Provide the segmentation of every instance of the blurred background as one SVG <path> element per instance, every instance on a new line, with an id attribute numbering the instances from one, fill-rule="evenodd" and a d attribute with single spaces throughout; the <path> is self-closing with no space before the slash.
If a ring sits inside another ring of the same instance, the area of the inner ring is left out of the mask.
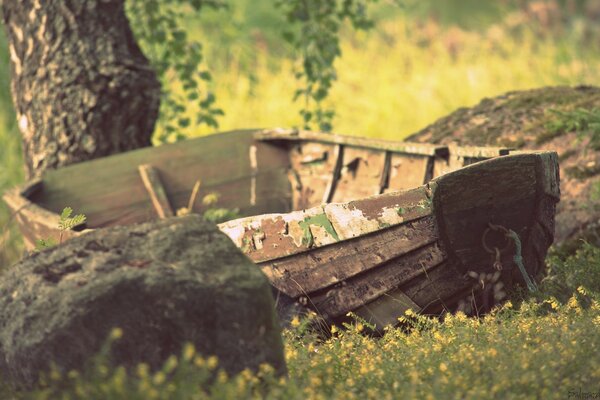
<path id="1" fill-rule="evenodd" d="M 376 27 L 366 32 L 344 27 L 341 37 L 342 57 L 336 62 L 337 78 L 326 104 L 337 112 L 332 126 L 335 133 L 399 140 L 460 107 L 475 105 L 482 99 L 511 91 L 551 85 L 600 85 L 600 0 L 381 0 L 370 9 Z M 219 120 L 219 131 L 243 128 L 290 127 L 303 125 L 298 113 L 302 105 L 292 100 L 297 83 L 293 75 L 299 58 L 281 36 L 286 22 L 272 0 L 228 0 L 229 10 L 204 10 L 201 16 L 186 20 L 187 34 L 203 43 L 206 67 L 213 75 L 210 89 L 215 93 L 217 105 L 226 113 Z M 19 132 L 16 126 L 9 89 L 8 51 L 3 29 L 0 35 L 0 194 L 23 180 Z M 9 265 L 20 257 L 22 249 L 15 224 L 11 224 L 6 207 L 0 204 L 0 267 Z M 214 128 L 190 127 L 185 132 L 187 136 L 198 136 L 216 132 Z"/>

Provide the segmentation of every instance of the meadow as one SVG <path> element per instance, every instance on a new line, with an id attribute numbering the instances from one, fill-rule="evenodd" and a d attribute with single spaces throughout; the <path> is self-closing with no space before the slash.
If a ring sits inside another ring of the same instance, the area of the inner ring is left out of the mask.
<path id="1" fill-rule="evenodd" d="M 152 374 L 142 364 L 134 377 L 127 377 L 123 368 L 109 368 L 101 363 L 85 374 L 73 372 L 67 376 L 49 375 L 46 388 L 36 392 L 15 394 L 7 389 L 5 398 L 110 398 L 133 399 L 168 398 L 298 398 L 575 398 L 576 394 L 600 393 L 600 249 L 585 244 L 575 256 L 550 256 L 548 276 L 536 294 L 513 293 L 511 301 L 478 320 L 460 314 L 440 320 L 407 314 L 400 329 L 389 329 L 380 340 L 364 336 L 365 322 L 357 320 L 345 330 L 335 328 L 331 339 L 321 340 L 307 329 L 307 321 L 298 321 L 285 334 L 289 378 L 277 378 L 267 366 L 256 374 L 247 371 L 233 378 L 219 372 L 213 384 L 205 383 L 218 368 L 217 360 L 196 355 L 191 347 L 167 362 L 162 370 Z M 372 9 L 377 27 L 365 33 L 344 29 L 342 36 L 342 58 L 336 63 L 338 78 L 327 101 L 336 111 L 333 132 L 399 140 L 458 108 L 507 91 L 551 85 L 600 84 L 600 12 L 593 1 L 445 1 L 443 6 L 434 1 L 411 1 L 404 9 L 389 1 L 382 1 Z M 210 87 L 224 113 L 218 130 L 301 125 L 300 104 L 293 102 L 295 54 L 278 36 L 283 23 L 269 1 L 235 0 L 229 11 L 208 11 L 197 19 L 186 21 L 190 34 L 204 43 L 206 63 L 214 78 Z M 9 94 L 8 53 L 4 37 L 0 38 L 0 193 L 24 180 L 19 136 Z M 23 254 L 18 233 L 4 205 L 0 205 L 0 268 L 7 268 Z M 212 128 L 188 127 L 187 137 L 215 133 Z"/>

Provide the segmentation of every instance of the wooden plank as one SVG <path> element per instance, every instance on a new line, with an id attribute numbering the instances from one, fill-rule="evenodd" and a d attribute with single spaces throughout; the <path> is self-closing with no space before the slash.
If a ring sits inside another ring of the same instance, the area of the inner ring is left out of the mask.
<path id="1" fill-rule="evenodd" d="M 511 149 L 504 147 L 497 147 L 487 146 L 483 147 L 479 146 L 467 146 L 449 145 L 448 147 L 450 155 L 457 157 L 487 159 L 492 158 L 507 154 Z"/>
<path id="2" fill-rule="evenodd" d="M 174 214 L 161 181 L 158 171 L 151 164 L 144 164 L 137 166 L 144 185 L 150 197 L 153 206 L 158 216 L 162 219 L 174 216 Z"/>
<path id="3" fill-rule="evenodd" d="M 287 149 L 270 143 L 254 142 L 253 131 L 241 131 L 213 135 L 162 146 L 147 148 L 69 166 L 45 173 L 44 180 L 45 184 L 41 191 L 33 195 L 31 199 L 45 208 L 58 213 L 67 204 L 88 216 L 88 227 L 101 227 L 152 220 L 156 215 L 137 171 L 137 165 L 148 163 L 160 170 L 164 187 L 174 209 L 185 207 L 194 184 L 200 177 L 203 181 L 203 189 L 206 193 L 215 191 L 220 194 L 218 206 L 228 208 L 239 208 L 242 215 L 250 215 L 268 212 L 285 212 L 290 210 L 291 189 L 287 177 L 289 162 Z M 249 155 L 251 144 L 256 144 L 257 172 L 253 176 Z M 251 205 L 252 176 L 256 178 L 256 205 Z"/>
<path id="4" fill-rule="evenodd" d="M 464 268 L 472 268 L 479 265 L 486 265 L 490 263 L 489 255 L 482 247 L 482 237 L 490 222 L 501 225 L 522 235 L 530 229 L 537 203 L 536 198 L 536 155 L 529 154 L 511 157 L 500 157 L 475 164 L 436 179 L 437 189 L 434 194 L 434 206 L 440 222 L 440 233 L 445 239 L 448 249 L 460 259 Z M 491 237 L 490 241 L 497 240 L 499 248 L 505 241 L 500 233 L 497 238 Z"/>
<path id="5" fill-rule="evenodd" d="M 7 191 L 4 195 L 3 199 L 18 223 L 27 249 L 32 250 L 36 245 L 36 241 L 40 239 L 51 239 L 58 242 L 60 238 L 60 232 L 58 228 L 60 219 L 58 214 L 49 211 L 31 202 L 27 197 L 42 189 L 43 183 L 40 179 L 36 179 Z M 62 236 L 63 241 L 81 234 L 90 230 L 85 229 L 86 224 L 84 223 L 73 230 L 65 231 Z"/>
<path id="6" fill-rule="evenodd" d="M 446 255 L 437 242 L 429 244 L 399 257 L 359 275 L 344 281 L 343 285 L 335 286 L 319 293 L 309 294 L 311 302 L 318 311 L 328 317 L 335 317 L 344 315 L 348 312 L 373 301 L 380 297 L 440 264 L 446 259 Z"/>
<path id="7" fill-rule="evenodd" d="M 447 146 L 408 142 L 366 138 L 355 136 L 346 136 L 334 134 L 306 131 L 294 129 L 266 129 L 268 130 L 258 131 L 254 134 L 257 140 L 270 141 L 296 141 L 300 140 L 305 141 L 311 141 L 329 144 L 339 144 L 374 149 L 411 154 L 432 155 L 442 156 L 448 152 Z"/>
<path id="8" fill-rule="evenodd" d="M 326 189 L 331 179 L 337 163 L 336 150 L 336 145 L 310 142 L 300 142 L 290 147 L 289 154 L 291 167 L 290 174 L 295 188 L 293 192 L 293 203 L 292 208 L 295 210 L 307 209 L 322 204 Z"/>
<path id="9" fill-rule="evenodd" d="M 386 194 L 340 204 L 335 203 L 286 214 L 268 214 L 237 219 L 219 225 L 220 229 L 224 232 L 255 262 L 262 262 L 290 256 L 310 249 L 372 233 L 387 227 L 415 220 L 431 214 L 430 189 L 422 187 L 408 191 Z"/>
<path id="10" fill-rule="evenodd" d="M 423 185 L 426 181 L 427 168 L 430 157 L 421 155 L 393 154 L 391 158 L 391 162 L 389 184 L 388 188 L 386 192 L 409 189 Z"/>
<path id="11" fill-rule="evenodd" d="M 386 150 L 385 155 L 384 164 L 379 185 L 379 188 L 376 194 L 383 194 L 389 186 L 390 175 L 391 163 L 391 152 L 387 151 Z"/>
<path id="12" fill-rule="evenodd" d="M 377 231 L 372 234 L 341 242 L 335 245 L 325 246 L 306 252 L 299 253 L 294 256 L 258 264 L 273 286 L 289 296 L 295 297 L 328 287 L 363 272 L 376 267 L 402 255 L 426 245 L 435 241 L 437 232 L 433 217 L 425 217 L 414 221 Z"/>
<path id="13" fill-rule="evenodd" d="M 334 151 L 334 155 L 335 163 L 334 168 L 332 172 L 331 177 L 326 187 L 323 197 L 322 203 L 331 203 L 332 199 L 341 176 L 341 172 L 344 158 L 344 145 L 336 145 Z"/>
<path id="14" fill-rule="evenodd" d="M 385 162 L 386 152 L 378 149 L 370 149 L 355 147 L 345 147 L 343 154 L 343 165 L 337 185 L 335 193 L 332 199 L 333 202 L 343 202 L 372 196 L 380 190 L 381 178 L 381 174 L 385 167 Z"/>
<path id="15" fill-rule="evenodd" d="M 398 318 L 405 315 L 405 311 L 411 310 L 416 313 L 421 311 L 422 307 L 417 304 L 409 297 L 400 290 L 396 289 L 390 293 L 386 293 L 377 299 L 356 309 L 354 312 L 357 316 L 376 326 L 377 330 L 383 333 L 382 329 L 386 326 L 395 326 L 399 323 Z"/>

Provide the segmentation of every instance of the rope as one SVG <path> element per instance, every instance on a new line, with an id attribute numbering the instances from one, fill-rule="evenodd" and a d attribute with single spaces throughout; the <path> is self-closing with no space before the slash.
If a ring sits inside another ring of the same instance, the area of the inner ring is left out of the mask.
<path id="1" fill-rule="evenodd" d="M 523 263 L 523 259 L 521 253 L 522 249 L 522 245 L 520 239 L 518 235 L 515 231 L 509 229 L 506 236 L 514 241 L 516 250 L 514 255 L 513 260 L 518 267 L 523 277 L 530 292 L 534 292 L 538 290 L 537 286 L 532 280 L 528 274 L 525 268 Z"/>

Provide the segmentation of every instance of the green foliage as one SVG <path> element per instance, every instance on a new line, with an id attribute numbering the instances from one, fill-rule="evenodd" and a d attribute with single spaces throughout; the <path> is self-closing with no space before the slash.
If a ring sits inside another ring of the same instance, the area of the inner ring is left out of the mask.
<path id="1" fill-rule="evenodd" d="M 549 274 L 542 282 L 542 289 L 548 295 L 552 295 L 563 302 L 581 287 L 588 291 L 596 293 L 600 293 L 600 248 L 594 246 L 586 242 L 585 241 L 575 254 L 564 258 L 555 252 L 548 257 L 547 262 L 549 269 Z"/>
<path id="2" fill-rule="evenodd" d="M 315 123 L 319 130 L 329 132 L 332 128 L 332 123 L 335 113 L 333 109 L 324 107 L 323 102 L 328 95 L 333 83 L 337 78 L 334 62 L 341 54 L 339 32 L 344 21 L 348 20 L 355 29 L 369 29 L 374 23 L 367 17 L 367 5 L 378 0 L 278 0 L 276 4 L 282 9 L 290 25 L 290 29 L 284 32 L 284 38 L 300 52 L 301 66 L 295 74 L 296 78 L 302 82 L 301 88 L 297 89 L 293 100 L 302 99 L 304 103 L 301 113 L 305 129 L 310 129 Z"/>
<path id="3" fill-rule="evenodd" d="M 60 231 L 64 231 L 72 229 L 78 225 L 80 225 L 86 222 L 86 216 L 82 214 L 79 214 L 72 216 L 74 210 L 70 207 L 65 207 L 61 213 L 60 217 L 59 226 Z"/>
<path id="4" fill-rule="evenodd" d="M 36 242 L 36 250 L 38 251 L 55 246 L 62 243 L 63 232 L 70 230 L 86 222 L 86 216 L 83 214 L 79 214 L 72 216 L 74 210 L 70 207 L 65 207 L 61 213 L 59 222 L 58 226 L 60 233 L 60 237 L 58 243 L 54 238 L 38 239 Z"/>
<path id="5" fill-rule="evenodd" d="M 46 238 L 48 239 L 37 239 L 36 242 L 35 250 L 40 251 L 44 250 L 44 249 L 53 247 L 59 244 L 58 243 L 57 241 L 51 238 Z"/>
<path id="6" fill-rule="evenodd" d="M 556 116 L 545 125 L 549 132 L 554 136 L 570 132 L 576 132 L 579 141 L 589 137 L 589 145 L 595 150 L 600 150 L 600 109 L 596 108 L 590 109 L 578 108 L 571 111 L 564 111 L 552 109 L 548 111 Z"/>
<path id="7" fill-rule="evenodd" d="M 234 219 L 239 218 L 239 208 L 230 209 L 217 207 L 213 207 L 206 210 L 203 214 L 204 219 L 211 222 L 215 223 L 219 223 L 227 221 Z"/>
<path id="8" fill-rule="evenodd" d="M 70 399 L 93 398 L 128 399 L 335 399 L 437 398 L 448 399 L 526 398 L 563 399 L 572 391 L 594 392 L 600 376 L 600 360 L 595 356 L 600 345 L 600 294 L 579 288 L 563 304 L 551 296 L 524 301 L 518 308 L 508 303 L 483 318 L 468 318 L 463 314 L 448 316 L 443 320 L 417 315 L 409 311 L 401 318 L 405 329 L 387 328 L 383 337 L 377 339 L 364 334 L 370 325 L 355 315 L 343 328 L 331 326 L 331 336 L 325 340 L 310 329 L 314 315 L 291 321 L 292 327 L 284 331 L 286 359 L 289 372 L 289 377 L 278 377 L 270 366 L 264 364 L 256 371 L 245 370 L 234 376 L 229 376 L 218 368 L 218 359 L 207 354 L 198 354 L 192 345 L 186 345 L 179 356 L 170 356 L 161 368 L 151 372 L 146 364 L 140 364 L 129 373 L 122 367 L 114 367 L 107 360 L 108 346 L 104 347 L 87 371 L 61 373 L 55 370 L 49 373 L 40 388 L 27 392 L 16 393 L 5 388 L 4 398 L 48 399 L 53 398 Z M 116 329 L 109 340 L 119 340 L 123 333 Z"/>
<path id="9" fill-rule="evenodd" d="M 205 208 L 202 215 L 205 220 L 215 223 L 219 223 L 239 218 L 239 208 L 230 209 L 219 207 L 217 205 L 220 195 L 218 192 L 210 192 L 202 197 L 202 204 Z M 201 185 L 201 181 L 197 181 L 192 191 L 187 207 L 180 208 L 177 212 L 177 216 L 187 215 L 193 212 L 194 204 Z"/>
<path id="10" fill-rule="evenodd" d="M 207 89 L 206 85 L 212 79 L 209 71 L 201 68 L 203 61 L 202 45 L 196 40 L 190 38 L 183 25 L 185 18 L 191 13 L 198 15 L 203 8 L 220 9 L 226 6 L 221 0 L 127 0 L 127 10 L 134 33 L 143 51 L 148 57 L 158 76 L 162 86 L 162 93 L 158 131 L 159 142 L 175 141 L 185 138 L 184 132 L 193 127 L 203 124 L 214 128 L 218 127 L 217 117 L 223 115 L 223 111 L 215 106 L 215 95 Z"/>

